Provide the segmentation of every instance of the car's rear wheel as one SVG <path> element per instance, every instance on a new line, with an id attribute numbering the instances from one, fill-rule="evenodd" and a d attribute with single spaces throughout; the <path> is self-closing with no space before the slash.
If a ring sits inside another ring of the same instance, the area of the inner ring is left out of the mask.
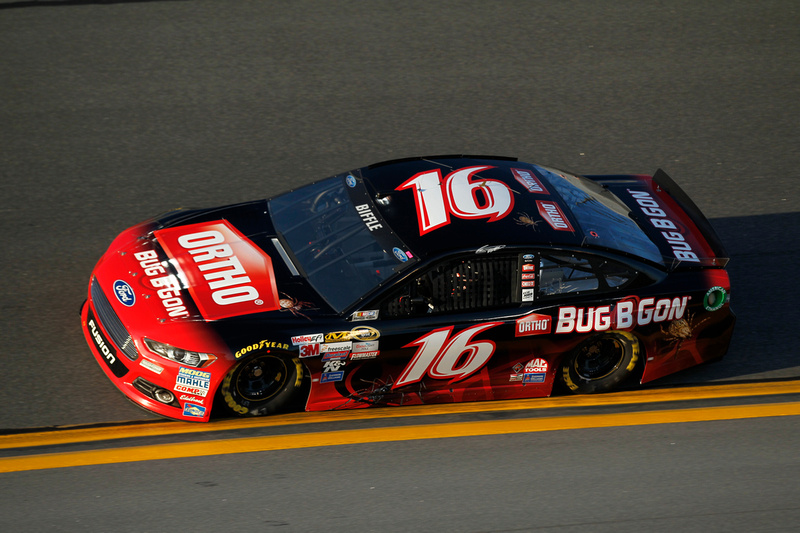
<path id="1" fill-rule="evenodd" d="M 579 345 L 563 362 L 561 368 L 563 382 L 572 392 L 582 394 L 610 391 L 631 376 L 638 362 L 640 349 L 638 341 L 634 335 L 628 332 L 620 331 L 613 331 L 593 336 Z"/>
<path id="2" fill-rule="evenodd" d="M 280 354 L 266 353 L 255 355 L 240 363 L 227 374 L 220 388 L 221 398 L 227 408 L 233 413 L 240 416 L 256 416 L 272 414 L 280 411 L 286 407 L 299 391 L 303 375 L 302 366 L 298 359 Z"/>

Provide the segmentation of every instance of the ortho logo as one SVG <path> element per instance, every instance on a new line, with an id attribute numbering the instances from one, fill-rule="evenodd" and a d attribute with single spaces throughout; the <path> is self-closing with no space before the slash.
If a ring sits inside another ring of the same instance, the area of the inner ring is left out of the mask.
<path id="1" fill-rule="evenodd" d="M 176 260 L 189 282 L 189 290 L 204 317 L 213 320 L 239 315 L 281 309 L 270 258 L 226 221 L 220 220 L 161 230 L 154 233 L 169 256 Z"/>

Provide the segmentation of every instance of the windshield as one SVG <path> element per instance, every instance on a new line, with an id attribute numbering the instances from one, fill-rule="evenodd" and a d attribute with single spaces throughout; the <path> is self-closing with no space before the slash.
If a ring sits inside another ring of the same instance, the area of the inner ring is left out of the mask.
<path id="1" fill-rule="evenodd" d="M 337 312 L 341 312 L 403 267 L 411 263 L 413 256 L 377 215 L 370 202 L 364 184 L 349 174 L 346 179 L 341 175 L 293 191 L 269 201 L 269 211 L 276 229 L 293 254 L 309 283 Z"/>
<path id="2" fill-rule="evenodd" d="M 630 210 L 618 198 L 601 186 L 587 179 L 544 167 L 535 166 L 539 170 L 562 198 L 576 219 L 582 231 L 592 245 L 601 246 L 618 251 L 634 254 L 642 258 L 663 264 L 663 258 L 658 248 L 629 216 Z"/>

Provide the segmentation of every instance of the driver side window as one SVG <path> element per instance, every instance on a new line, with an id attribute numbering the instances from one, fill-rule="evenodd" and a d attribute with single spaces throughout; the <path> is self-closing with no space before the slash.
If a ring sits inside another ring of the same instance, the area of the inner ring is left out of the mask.
<path id="1" fill-rule="evenodd" d="M 476 311 L 518 303 L 516 284 L 517 276 L 518 254 L 492 254 L 485 256 L 468 256 L 442 262 L 418 276 L 390 295 L 381 306 L 381 316 L 391 318 L 412 317 L 433 314 Z"/>

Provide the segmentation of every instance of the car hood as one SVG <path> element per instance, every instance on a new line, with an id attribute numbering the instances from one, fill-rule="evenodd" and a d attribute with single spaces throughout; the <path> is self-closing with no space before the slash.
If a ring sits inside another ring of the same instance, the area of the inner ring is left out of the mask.
<path id="1" fill-rule="evenodd" d="M 283 311 L 296 310 L 300 301 L 307 313 L 324 314 L 332 312 L 327 304 L 296 270 L 275 232 L 266 209 L 266 200 L 204 210 L 181 210 L 168 213 L 129 229 L 113 242 L 103 260 L 109 268 L 99 268 L 95 274 L 102 277 L 104 272 L 124 270 L 132 274 L 128 283 L 139 296 L 140 301 L 147 300 L 152 312 L 162 323 L 188 320 L 217 321 L 255 315 L 265 318 L 281 318 Z M 114 280 L 103 280 L 105 286 L 113 289 Z"/>

